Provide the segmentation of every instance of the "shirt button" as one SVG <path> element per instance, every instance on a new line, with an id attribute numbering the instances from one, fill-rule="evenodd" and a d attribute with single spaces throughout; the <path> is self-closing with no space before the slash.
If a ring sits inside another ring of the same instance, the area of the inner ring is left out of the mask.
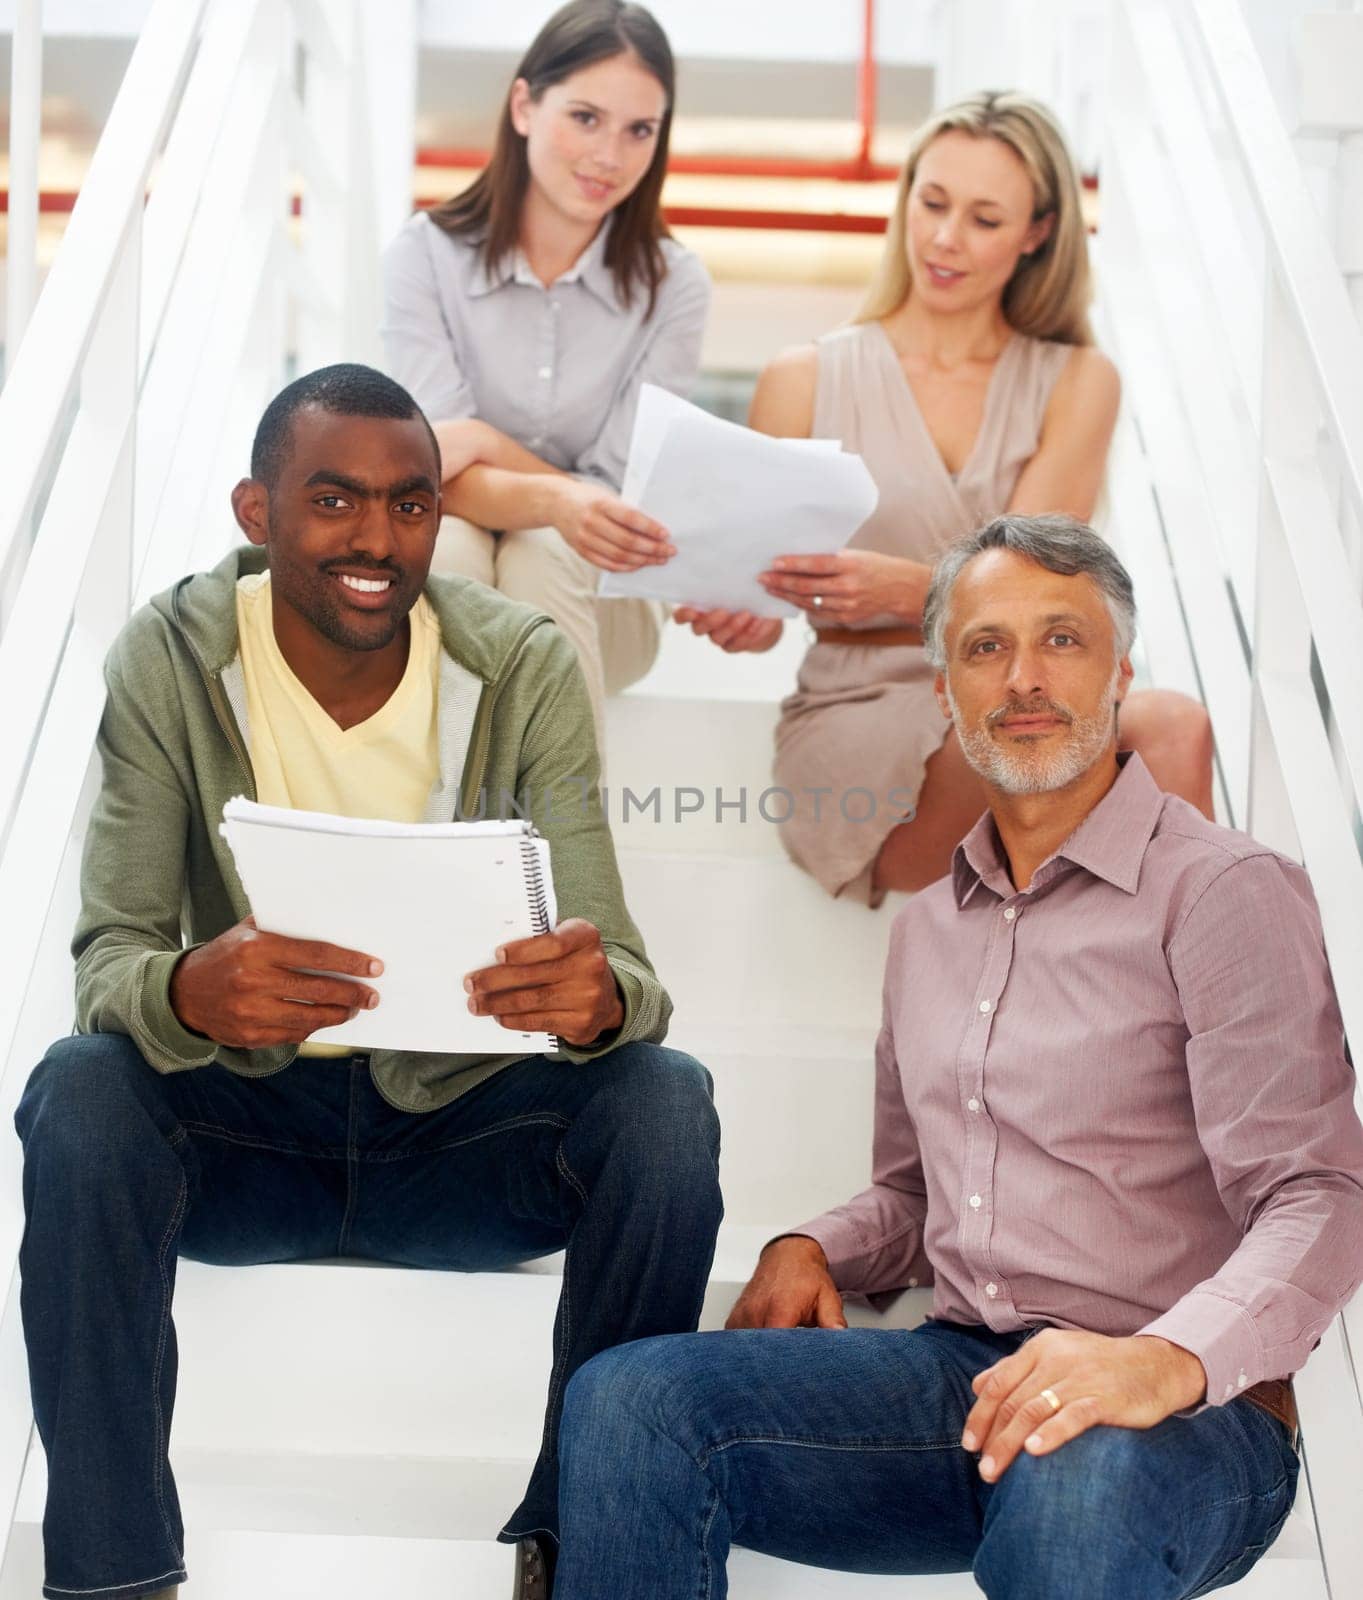
<path id="1" fill-rule="evenodd" d="M 979 1006 L 979 1010 L 982 1014 L 986 1014 L 990 1012 L 992 1008 L 992 1002 L 986 999 L 980 1002 Z"/>
<path id="2" fill-rule="evenodd" d="M 969 1197 L 968 1203 L 972 1209 L 979 1209 L 982 1204 L 982 1197 L 978 1194 L 974 1194 Z"/>
<path id="3" fill-rule="evenodd" d="M 991 1298 L 997 1297 L 999 1291 L 997 1283 L 991 1281 L 985 1285 L 985 1293 Z"/>
<path id="4" fill-rule="evenodd" d="M 1229 1398 L 1234 1392 L 1233 1385 L 1227 1384 L 1224 1390 L 1224 1395 Z"/>
<path id="5" fill-rule="evenodd" d="M 1244 1388 L 1248 1383 L 1248 1377 L 1243 1371 L 1238 1375 L 1237 1382 L 1239 1387 Z"/>
<path id="6" fill-rule="evenodd" d="M 1005 919 L 1010 922 L 1014 920 L 1017 914 L 1015 907 L 1009 907 L 1005 909 L 1003 914 Z"/>
<path id="7" fill-rule="evenodd" d="M 967 1101 L 968 1109 L 973 1113 L 978 1112 L 980 1108 L 980 1103 L 977 1098 L 972 1097 Z"/>
<path id="8" fill-rule="evenodd" d="M 552 368 L 547 366 L 539 369 L 538 375 L 542 380 L 546 380 L 552 377 Z"/>

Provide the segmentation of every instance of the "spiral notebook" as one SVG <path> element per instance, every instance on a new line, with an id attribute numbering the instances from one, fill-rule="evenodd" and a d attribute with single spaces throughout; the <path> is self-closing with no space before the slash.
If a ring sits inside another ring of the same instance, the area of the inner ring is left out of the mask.
<path id="1" fill-rule="evenodd" d="M 272 807 L 236 796 L 224 806 L 222 829 L 259 928 L 293 937 L 322 940 L 378 957 L 386 964 L 382 977 L 365 980 L 381 994 L 378 1006 L 339 1026 L 315 1031 L 308 1042 L 373 1049 L 486 1054 L 537 1053 L 557 1048 L 552 1034 L 506 1029 L 494 1018 L 469 1013 L 463 981 L 468 972 L 495 965 L 495 950 L 504 943 L 550 930 L 557 921 L 548 844 L 526 820 L 405 824 Z"/>

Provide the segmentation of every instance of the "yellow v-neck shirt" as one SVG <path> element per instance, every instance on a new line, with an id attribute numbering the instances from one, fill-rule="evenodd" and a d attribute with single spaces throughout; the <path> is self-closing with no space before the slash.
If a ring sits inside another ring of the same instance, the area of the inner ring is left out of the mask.
<path id="1" fill-rule="evenodd" d="M 440 639 L 437 615 L 423 595 L 410 612 L 410 649 L 404 674 L 390 698 L 367 720 L 343 731 L 297 678 L 281 653 L 273 629 L 269 572 L 243 577 L 237 584 L 236 608 L 249 724 L 250 758 L 261 803 L 348 816 L 407 822 L 421 821 L 438 772 L 438 694 Z"/>
<path id="2" fill-rule="evenodd" d="M 438 696 L 440 639 L 438 618 L 423 594 L 410 612 L 410 646 L 405 672 L 393 694 L 371 717 L 343 731 L 297 678 L 281 653 L 274 632 L 268 571 L 238 579 L 236 605 L 240 648 L 246 690 L 250 756 L 260 803 L 348 816 L 419 822 L 438 774 Z M 337 1057 L 351 1054 L 347 1046 L 303 1043 L 302 1056 Z"/>

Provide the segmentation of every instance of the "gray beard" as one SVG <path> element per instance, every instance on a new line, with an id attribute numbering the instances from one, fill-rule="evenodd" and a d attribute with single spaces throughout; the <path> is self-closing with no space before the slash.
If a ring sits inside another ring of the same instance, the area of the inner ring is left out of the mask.
<path id="1" fill-rule="evenodd" d="M 1006 748 L 997 742 L 985 722 L 967 729 L 948 686 L 947 696 L 960 745 L 968 763 L 987 785 L 1007 794 L 1020 795 L 1052 792 L 1069 786 L 1093 766 L 1107 748 L 1113 736 L 1115 697 L 1120 665 L 1115 664 L 1104 696 L 1106 711 L 1087 716 L 1076 716 L 1057 702 L 1055 708 L 1072 717 L 1060 748 L 1035 746 Z"/>

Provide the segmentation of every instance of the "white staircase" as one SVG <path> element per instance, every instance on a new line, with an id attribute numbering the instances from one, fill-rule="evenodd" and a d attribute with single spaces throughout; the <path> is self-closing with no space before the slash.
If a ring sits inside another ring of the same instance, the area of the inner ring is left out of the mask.
<path id="1" fill-rule="evenodd" d="M 20 1226 L 16 1144 L 3 1134 L 31 1064 L 70 1021 L 68 956 L 103 651 L 131 604 L 213 555 L 229 536 L 220 508 L 262 404 L 282 380 L 290 327 L 303 365 L 369 353 L 375 240 L 391 229 L 398 191 L 366 157 L 366 117 L 410 102 L 410 85 L 375 63 L 381 46 L 398 61 L 411 4 L 375 8 L 350 0 L 157 0 L 109 133 L 113 151 L 90 180 L 0 406 L 0 699 L 8 715 L 0 766 L 0 1381 L 0 1505 L 15 1508 L 0 1571 L 0 1600 L 38 1593 L 44 1460 L 32 1441 L 14 1268 Z M 1110 487 L 1112 533 L 1136 574 L 1150 676 L 1206 696 L 1217 726 L 1223 814 L 1307 861 L 1317 884 L 1356 1053 L 1363 1031 L 1357 794 L 1363 791 L 1358 529 L 1363 526 L 1363 344 L 1288 150 L 1262 111 L 1267 97 L 1232 0 L 1121 0 L 1104 172 L 1103 319 L 1128 385 Z M 342 1263 L 227 1270 L 183 1263 L 176 1303 L 182 1362 L 173 1451 L 200 1597 L 498 1596 L 509 1587 L 510 1555 L 492 1537 L 519 1495 L 538 1443 L 560 1266 L 554 1257 L 514 1273 L 451 1275 Z M 720 1327 L 765 1238 L 861 1188 L 870 1164 L 871 1057 L 891 903 L 876 913 L 830 901 L 787 863 L 761 810 L 777 699 L 789 689 L 803 644 L 795 628 L 770 655 L 732 659 L 675 628 L 651 677 L 609 708 L 609 803 L 630 904 L 677 1005 L 671 1040 L 710 1066 L 723 1123 L 727 1214 L 702 1325 Z M 1267 1600 L 1338 1600 L 1363 1592 L 1363 1418 L 1350 1331 L 1363 1340 L 1359 1307 L 1332 1328 L 1301 1382 L 1308 1467 L 1297 1509 L 1269 1558 L 1234 1592 Z M 737 1552 L 731 1570 L 736 1600 L 948 1600 L 977 1593 L 969 1577 L 876 1579 L 803 1569 Z M 912 1292 L 884 1320 L 853 1306 L 853 1321 L 910 1323 L 926 1309 Z M 285 202 L 296 170 L 304 185 L 302 224 L 290 225 Z M 220 261 L 212 249 L 231 213 L 236 253 Z M 382 115 L 380 153 L 405 147 Z"/>

